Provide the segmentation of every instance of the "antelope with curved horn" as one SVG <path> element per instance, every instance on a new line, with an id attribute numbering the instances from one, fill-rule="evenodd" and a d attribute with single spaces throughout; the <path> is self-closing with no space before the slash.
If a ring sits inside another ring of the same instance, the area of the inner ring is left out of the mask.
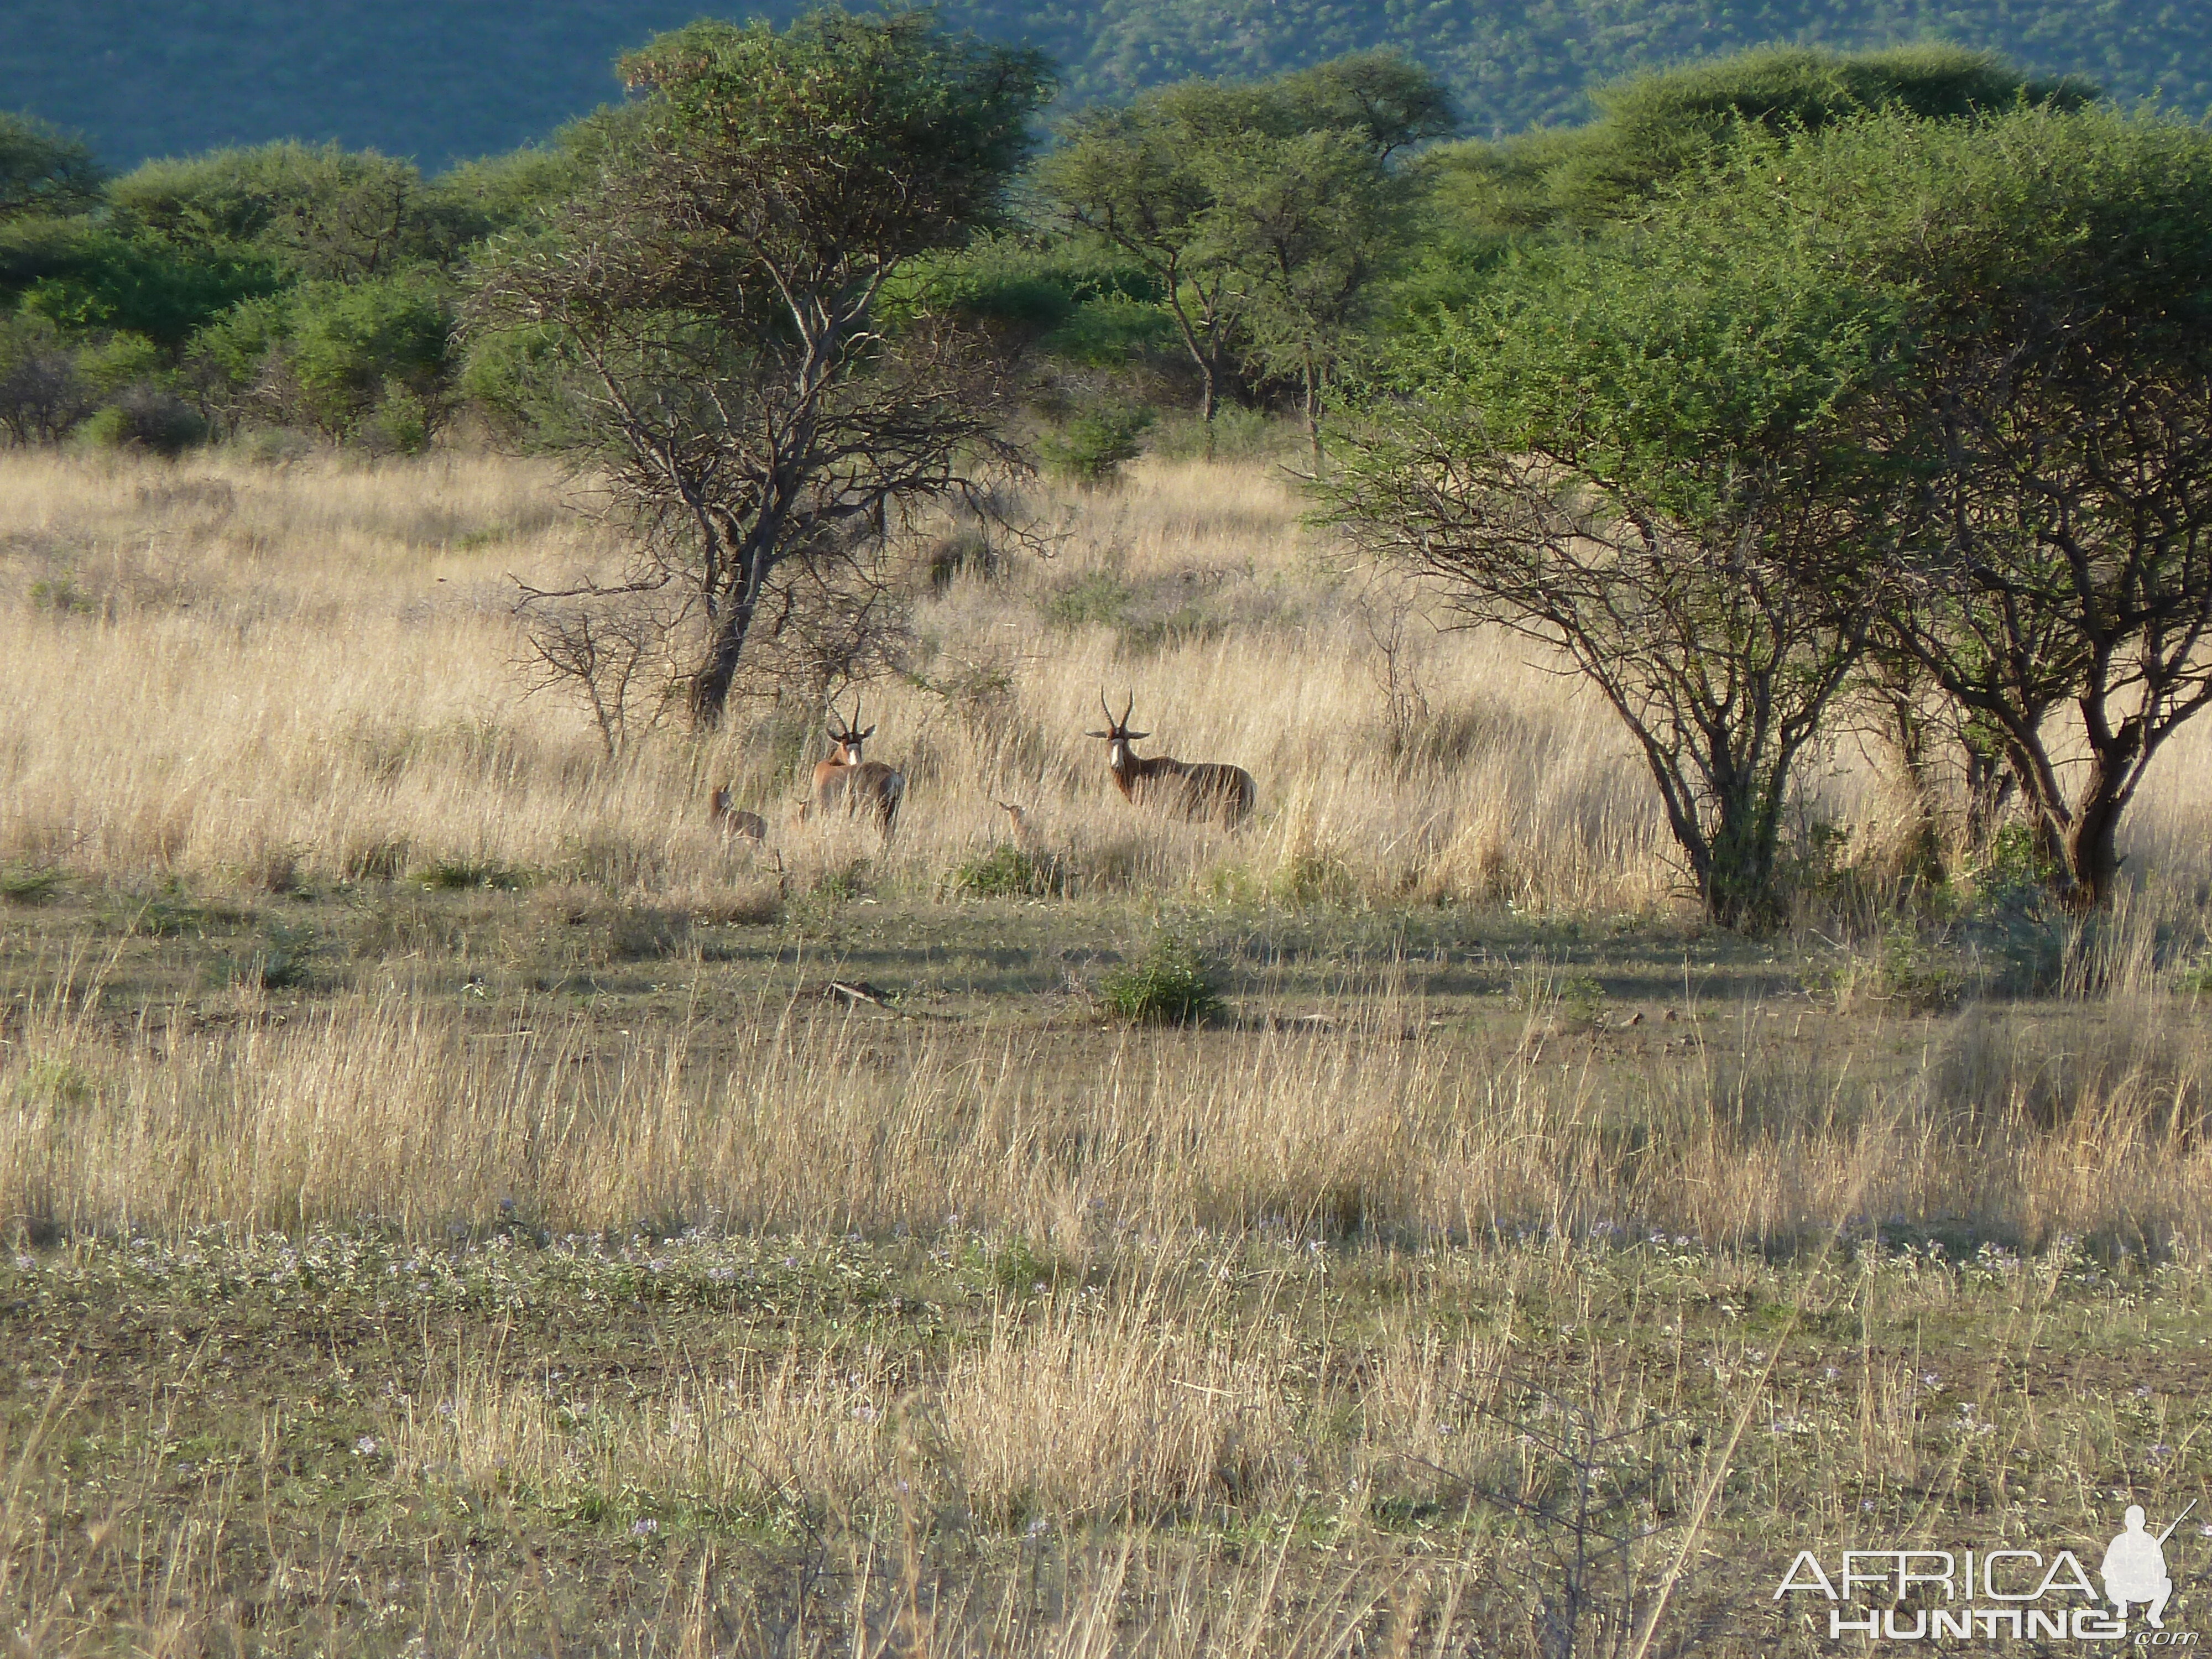
<path id="1" fill-rule="evenodd" d="M 757 844 L 765 841 L 767 821 L 760 814 L 736 808 L 733 805 L 732 791 L 726 786 L 716 787 L 710 795 L 710 816 L 716 827 L 726 836 Z"/>
<path id="2" fill-rule="evenodd" d="M 876 727 L 860 728 L 860 705 L 857 700 L 851 721 L 843 721 L 832 706 L 829 717 L 829 734 L 837 751 L 816 765 L 813 774 L 812 808 L 817 816 L 840 811 L 848 816 L 872 815 L 877 817 L 886 838 L 891 834 L 907 783 L 903 774 L 882 763 L 863 761 L 862 745 Z"/>
<path id="3" fill-rule="evenodd" d="M 1158 802 L 1192 820 L 1214 820 L 1231 829 L 1241 823 L 1253 808 L 1257 789 L 1252 776 L 1241 767 L 1218 763 L 1187 763 L 1165 757 L 1137 758 L 1130 744 L 1150 734 L 1128 728 L 1134 705 L 1133 690 L 1122 714 L 1116 720 L 1102 690 L 1101 700 L 1109 728 L 1086 733 L 1109 742 L 1109 767 L 1118 789 L 1132 803 Z"/>

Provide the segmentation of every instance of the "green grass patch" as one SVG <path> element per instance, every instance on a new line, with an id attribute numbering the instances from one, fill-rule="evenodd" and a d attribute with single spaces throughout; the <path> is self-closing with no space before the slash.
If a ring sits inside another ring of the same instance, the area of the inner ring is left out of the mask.
<path id="1" fill-rule="evenodd" d="M 60 872 L 51 868 L 15 864 L 0 865 L 0 902 L 30 907 L 45 903 L 58 895 L 64 880 Z"/>
<path id="2" fill-rule="evenodd" d="M 1187 942 L 1170 936 L 1158 940 L 1142 960 L 1111 970 L 1100 981 L 1100 997 L 1113 1014 L 1133 1023 L 1186 1025 L 1206 1023 L 1226 1012 L 1226 1002 L 1197 951 Z"/>
<path id="3" fill-rule="evenodd" d="M 520 890 L 530 884 L 527 872 L 493 860 L 475 860 L 459 858 L 438 860 L 416 872 L 414 878 L 427 890 Z"/>
<path id="4" fill-rule="evenodd" d="M 1065 895 L 1066 881 L 1060 860 L 1048 854 L 1037 854 L 1010 844 L 1001 844 L 954 867 L 946 878 L 945 891 L 953 896 L 973 898 L 1005 897 L 1039 897 Z"/>
<path id="5" fill-rule="evenodd" d="M 1123 623 L 1135 598 L 1133 591 L 1111 573 L 1101 570 L 1085 573 L 1047 596 L 1042 607 L 1047 620 L 1066 629 L 1097 624 L 1117 626 Z"/>

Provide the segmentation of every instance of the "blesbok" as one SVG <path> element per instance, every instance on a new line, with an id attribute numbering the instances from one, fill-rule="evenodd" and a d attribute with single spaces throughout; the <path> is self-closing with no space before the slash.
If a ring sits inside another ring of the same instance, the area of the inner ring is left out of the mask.
<path id="1" fill-rule="evenodd" d="M 861 745 L 876 727 L 860 728 L 860 706 L 858 700 L 850 722 L 842 720 L 833 707 L 830 712 L 829 734 L 837 751 L 815 766 L 811 805 L 817 817 L 838 811 L 848 816 L 873 815 L 887 838 L 892 832 L 906 784 L 903 774 L 879 762 L 864 762 Z"/>
<path id="2" fill-rule="evenodd" d="M 710 815 L 714 825 L 726 836 L 756 843 L 764 842 L 767 830 L 766 819 L 759 814 L 734 807 L 731 790 L 726 787 L 717 787 L 710 795 Z"/>
<path id="3" fill-rule="evenodd" d="M 1115 717 L 1102 690 L 1102 708 L 1109 723 L 1108 730 L 1086 733 L 1109 742 L 1109 760 L 1114 781 L 1126 799 L 1135 804 L 1157 803 L 1192 820 L 1215 820 L 1231 829 L 1241 823 L 1253 809 L 1256 791 L 1253 777 L 1241 767 L 1219 763 L 1188 763 L 1165 757 L 1139 758 L 1133 754 L 1130 744 L 1151 734 L 1128 729 L 1133 708 L 1133 691 L 1119 720 Z"/>

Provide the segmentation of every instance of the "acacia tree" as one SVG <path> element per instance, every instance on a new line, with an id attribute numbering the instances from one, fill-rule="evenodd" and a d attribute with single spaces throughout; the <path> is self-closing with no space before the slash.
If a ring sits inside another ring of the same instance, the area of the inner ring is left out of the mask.
<path id="1" fill-rule="evenodd" d="M 1247 299 L 1234 262 L 1218 257 L 1208 216 L 1212 197 L 1201 166 L 1206 133 L 1239 131 L 1267 106 L 1249 95 L 1194 83 L 1142 97 L 1127 107 L 1090 110 L 1070 123 L 1039 172 L 1043 195 L 1069 227 L 1138 259 L 1157 278 L 1164 305 L 1200 376 L 1200 413 L 1211 448 L 1212 423 L 1233 367 L 1233 345 Z"/>
<path id="2" fill-rule="evenodd" d="M 1469 621 L 1501 626 L 1557 648 L 1605 698 L 1644 754 L 1673 835 L 1707 912 L 1725 926 L 1764 926 L 1777 915 L 1779 832 L 1795 770 L 1864 651 L 1875 604 L 1867 586 L 1908 499 L 1901 481 L 1832 434 L 1839 407 L 1883 370 L 1887 319 L 1832 287 L 1796 280 L 1787 247 L 1750 256 L 1692 204 L 1676 222 L 1525 258 L 1469 309 L 1434 320 L 1401 351 L 1398 377 L 1353 438 L 1340 471 L 1325 485 L 1335 514 L 1363 546 L 1431 575 Z"/>
<path id="3" fill-rule="evenodd" d="M 1472 140 L 1436 153 L 1436 181 L 1446 217 L 1464 231 L 1497 234 L 1560 225 L 1587 228 L 1636 219 L 1688 180 L 1707 173 L 1746 140 L 1850 124 L 1881 112 L 1922 121 L 1978 123 L 2025 104 L 2072 110 L 2094 100 L 2096 88 L 2079 79 L 2027 76 L 1998 57 L 1940 42 L 1928 42 L 1848 55 L 1818 47 L 1763 47 L 1682 67 L 1639 74 L 1591 91 L 1597 118 L 1581 127 L 1539 127 L 1499 141 Z"/>
<path id="4" fill-rule="evenodd" d="M 508 392 L 553 445 L 603 477 L 635 541 L 633 565 L 622 581 L 526 592 L 526 608 L 656 599 L 670 637 L 687 639 L 684 697 L 695 725 L 720 721 L 747 640 L 781 566 L 856 564 L 915 502 L 975 489 L 988 466 L 1015 459 L 997 434 L 1011 387 L 979 340 L 925 317 L 887 332 L 876 314 L 884 281 L 903 260 L 957 244 L 993 217 L 1030 146 L 1029 123 L 1051 90 L 1040 58 L 944 34 L 921 12 L 861 18 L 827 9 L 785 29 L 702 23 L 660 38 L 622 64 L 628 83 L 648 97 L 635 131 L 611 152 L 596 182 L 555 211 L 536 234 L 500 243 L 479 271 L 472 311 L 481 330 L 501 332 Z"/>
<path id="5" fill-rule="evenodd" d="M 1261 366 L 1303 380 L 1310 412 L 1317 410 L 1320 388 L 1399 232 L 1406 185 L 1389 164 L 1399 151 L 1453 130 L 1449 96 L 1428 72 L 1387 53 L 1363 53 L 1253 87 L 1190 81 L 1144 95 L 1126 107 L 1087 111 L 1069 123 L 1038 173 L 1043 198 L 1065 225 L 1137 259 L 1156 276 L 1170 318 L 1200 374 L 1200 414 L 1208 430 L 1245 347 L 1257 344 Z"/>
<path id="6" fill-rule="evenodd" d="M 1279 137 L 1255 133 L 1217 146 L 1205 156 L 1203 171 L 1211 190 L 1212 235 L 1234 284 L 1260 361 L 1270 370 L 1299 383 L 1308 439 L 1316 468 L 1322 460 L 1321 416 L 1325 386 L 1345 366 L 1376 284 L 1403 246 L 1406 213 L 1412 198 L 1405 177 L 1389 172 L 1375 146 L 1349 130 L 1325 130 Z"/>
<path id="7" fill-rule="evenodd" d="M 2009 767 L 2043 856 L 2075 908 L 2100 907 L 2113 896 L 2120 820 L 2164 742 L 2212 696 L 2212 146 L 2199 130 L 2099 115 L 2009 122 L 1988 148 L 1939 147 L 1923 199 L 1948 204 L 1921 280 L 1937 299 L 1920 348 L 1912 404 L 1943 464 L 1928 532 L 1906 569 L 1917 597 L 1890 631 L 1951 698 L 1992 736 Z M 2073 768 L 2045 711 L 2070 702 L 2087 763 Z"/>
<path id="8" fill-rule="evenodd" d="M 2162 744 L 2212 699 L 2212 139 L 2198 128 L 2148 116 L 2041 108 L 1962 127 L 1884 118 L 1764 147 L 1715 189 L 1741 212 L 1746 238 L 1794 236 L 1823 270 L 1894 315 L 1907 370 L 1869 388 L 1856 424 L 1921 479 L 1918 520 L 1888 565 L 1896 602 L 1879 612 L 1882 647 L 1945 697 L 1969 750 L 2000 759 L 2060 896 L 2083 910 L 2109 901 L 2118 874 L 2117 830 Z"/>

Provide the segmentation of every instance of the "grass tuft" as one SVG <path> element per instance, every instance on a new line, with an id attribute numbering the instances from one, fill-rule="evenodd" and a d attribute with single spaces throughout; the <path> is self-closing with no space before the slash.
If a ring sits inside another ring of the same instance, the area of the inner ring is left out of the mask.
<path id="1" fill-rule="evenodd" d="M 416 872 L 415 878 L 426 890 L 484 890 L 509 891 L 520 890 L 529 884 L 528 872 L 495 860 L 457 859 L 438 860 Z"/>
<path id="2" fill-rule="evenodd" d="M 61 890 L 64 879 L 60 872 L 48 867 L 12 864 L 0 866 L 0 902 L 23 906 L 37 906 L 46 902 Z"/>
<path id="3" fill-rule="evenodd" d="M 1163 936 L 1139 962 L 1112 969 L 1100 981 L 1100 996 L 1111 1012 L 1131 1023 L 1188 1025 L 1205 1024 L 1225 1012 L 1225 1000 L 1194 947 L 1175 936 Z"/>
<path id="4" fill-rule="evenodd" d="M 1037 854 L 1011 844 L 1000 844 L 988 852 L 957 864 L 946 880 L 946 890 L 955 896 L 973 898 L 1006 897 L 1039 897 L 1066 895 L 1066 875 L 1059 860 L 1048 854 Z"/>

